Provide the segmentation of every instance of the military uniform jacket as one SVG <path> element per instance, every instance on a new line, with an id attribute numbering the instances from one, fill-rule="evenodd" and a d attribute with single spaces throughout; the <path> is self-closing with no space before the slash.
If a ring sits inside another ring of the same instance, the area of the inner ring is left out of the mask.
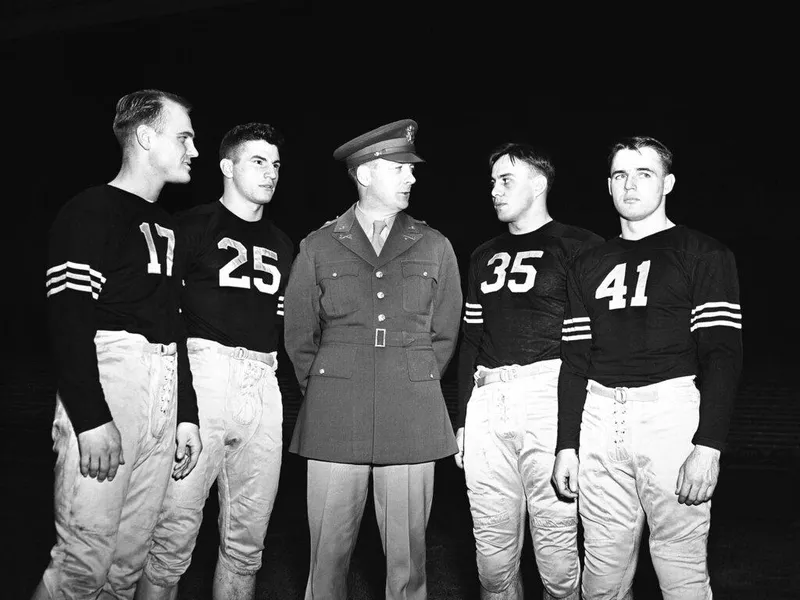
<path id="1" fill-rule="evenodd" d="M 431 461 L 454 454 L 458 450 L 439 382 L 456 345 L 463 297 L 457 261 L 450 242 L 439 232 L 400 211 L 378 257 L 355 216 L 354 205 L 342 216 L 306 237 L 300 244 L 287 286 L 285 304 L 285 343 L 304 396 L 289 451 L 317 460 L 355 464 L 409 464 Z"/>

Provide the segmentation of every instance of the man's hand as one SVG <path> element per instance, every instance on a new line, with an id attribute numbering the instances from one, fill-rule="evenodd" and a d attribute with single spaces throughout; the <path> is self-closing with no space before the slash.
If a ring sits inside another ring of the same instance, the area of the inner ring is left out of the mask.
<path id="1" fill-rule="evenodd" d="M 460 426 L 456 433 L 456 440 L 458 448 L 458 452 L 454 456 L 455 462 L 459 468 L 463 469 L 464 442 L 464 434 L 465 428 Z"/>
<path id="2" fill-rule="evenodd" d="M 195 423 L 183 422 L 178 424 L 176 434 L 176 450 L 175 457 L 176 463 L 174 467 L 172 476 L 176 481 L 189 475 L 196 465 L 202 450 L 202 444 L 198 427 Z"/>
<path id="3" fill-rule="evenodd" d="M 720 466 L 720 451 L 706 446 L 696 445 L 679 470 L 675 492 L 678 497 L 678 502 L 687 505 L 698 505 L 711 499 L 718 481 Z"/>
<path id="4" fill-rule="evenodd" d="M 85 477 L 97 478 L 98 482 L 102 482 L 107 479 L 112 482 L 117 473 L 119 466 L 125 464 L 122 446 L 121 436 L 113 420 L 93 429 L 82 432 L 77 436 L 80 456 L 80 473 Z"/>
<path id="5" fill-rule="evenodd" d="M 574 499 L 578 497 L 578 474 L 579 460 L 575 449 L 565 448 L 558 452 L 554 465 L 552 477 L 552 481 L 556 488 L 559 495 L 565 498 Z"/>

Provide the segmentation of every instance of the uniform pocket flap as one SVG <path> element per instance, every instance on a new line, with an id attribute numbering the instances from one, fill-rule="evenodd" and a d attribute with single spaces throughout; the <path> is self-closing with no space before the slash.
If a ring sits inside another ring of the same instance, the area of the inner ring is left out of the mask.
<path id="1" fill-rule="evenodd" d="M 357 345 L 342 345 L 327 345 L 320 348 L 311 369 L 310 376 L 341 378 L 351 379 L 356 360 Z"/>
<path id="2" fill-rule="evenodd" d="M 438 364 L 434 353 L 431 348 L 411 348 L 407 349 L 409 378 L 412 381 L 428 381 L 441 379 Z"/>
<path id="3" fill-rule="evenodd" d="M 316 266 L 316 271 L 318 280 L 329 279 L 338 279 L 342 277 L 353 276 L 357 276 L 361 266 L 359 262 L 351 261 L 327 263 Z"/>
<path id="4" fill-rule="evenodd" d="M 402 270 L 404 278 L 415 276 L 437 280 L 438 280 L 438 267 L 435 263 L 423 262 L 418 262 L 404 261 L 402 264 Z"/>

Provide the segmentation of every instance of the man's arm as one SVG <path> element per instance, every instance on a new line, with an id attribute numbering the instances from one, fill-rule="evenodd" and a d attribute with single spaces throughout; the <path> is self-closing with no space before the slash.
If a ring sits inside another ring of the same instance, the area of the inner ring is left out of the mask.
<path id="1" fill-rule="evenodd" d="M 177 480 L 186 477 L 196 465 L 202 450 L 202 443 L 199 428 L 199 418 L 196 391 L 193 385 L 193 377 L 188 356 L 186 323 L 180 309 L 184 288 L 183 284 L 194 263 L 194 258 L 197 254 L 202 236 L 202 228 L 187 215 L 179 214 L 176 218 L 177 239 L 174 263 L 175 282 L 173 287 L 176 304 L 176 313 L 174 337 L 177 347 L 178 390 L 177 397 L 177 418 L 175 463 L 172 477 Z"/>
<path id="2" fill-rule="evenodd" d="M 298 254 L 293 263 L 285 293 L 284 312 L 284 336 L 287 353 L 293 364 L 300 389 L 304 396 L 313 362 L 318 351 L 320 336 L 319 313 L 320 307 L 314 260 L 309 251 L 306 238 L 300 244 Z"/>
<path id="3" fill-rule="evenodd" d="M 483 308 L 479 301 L 476 284 L 476 258 L 473 254 L 471 258 L 468 274 L 467 294 L 463 319 L 461 325 L 461 343 L 459 347 L 457 379 L 458 383 L 458 412 L 456 424 L 457 435 L 456 435 L 459 451 L 455 456 L 456 463 L 459 468 L 463 468 L 464 438 L 464 431 L 468 401 L 474 387 L 474 371 L 483 334 Z"/>
<path id="4" fill-rule="evenodd" d="M 439 270 L 439 279 L 434 300 L 431 328 L 432 345 L 442 377 L 453 355 L 458 337 L 463 297 L 460 275 L 456 258 L 451 243 L 445 237 L 444 242 L 444 249 Z"/>
<path id="5" fill-rule="evenodd" d="M 57 373 L 59 396 L 64 405 L 78 439 L 80 458 L 79 468 L 83 476 L 95 477 L 100 481 L 113 479 L 120 464 L 124 464 L 121 438 L 106 401 L 100 381 L 94 337 L 97 331 L 95 312 L 96 303 L 102 291 L 106 278 L 103 272 L 106 243 L 110 236 L 112 224 L 110 215 L 90 199 L 84 196 L 70 201 L 60 212 L 50 231 L 46 280 L 49 326 Z"/>
<path id="6" fill-rule="evenodd" d="M 562 361 L 558 384 L 558 432 L 556 450 L 557 455 L 561 450 L 568 449 L 578 450 L 581 420 L 586 396 L 587 375 L 589 367 L 592 338 L 591 322 L 582 300 L 576 269 L 572 266 L 567 273 L 567 296 L 564 321 L 562 329 L 561 356 Z"/>
<path id="7" fill-rule="evenodd" d="M 675 493 L 680 503 L 692 505 L 707 501 L 712 497 L 718 481 L 720 456 L 727 435 L 742 364 L 741 312 L 738 275 L 733 254 L 727 248 L 702 255 L 695 266 L 693 277 L 693 306 L 690 329 L 696 343 L 698 352 L 700 393 L 699 425 L 693 439 L 695 447 L 679 470 Z"/>

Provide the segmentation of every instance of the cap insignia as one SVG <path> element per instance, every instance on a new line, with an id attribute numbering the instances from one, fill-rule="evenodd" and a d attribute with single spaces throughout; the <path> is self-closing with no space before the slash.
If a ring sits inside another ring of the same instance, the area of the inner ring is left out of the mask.
<path id="1" fill-rule="evenodd" d="M 409 143 L 413 143 L 414 139 L 414 127 L 411 125 L 407 125 L 406 130 L 405 137 Z"/>

